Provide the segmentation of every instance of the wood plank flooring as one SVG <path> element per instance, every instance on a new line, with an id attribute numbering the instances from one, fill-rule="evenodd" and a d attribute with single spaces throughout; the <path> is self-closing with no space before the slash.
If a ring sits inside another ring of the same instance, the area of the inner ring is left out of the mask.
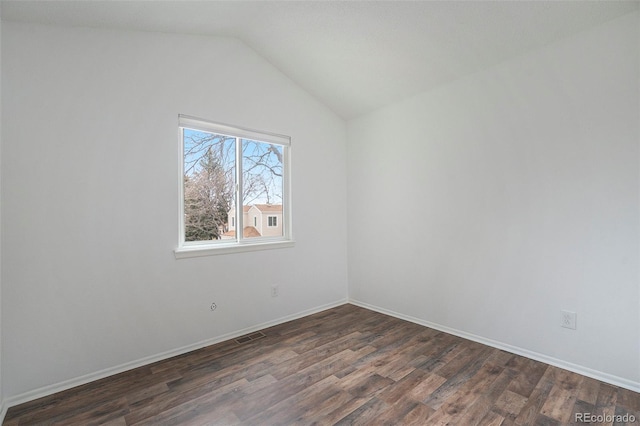
<path id="1" fill-rule="evenodd" d="M 343 306 L 263 330 L 264 336 L 256 335 L 242 343 L 228 341 L 10 408 L 4 421 L 4 425 L 272 425 L 538 425 L 587 424 L 585 416 L 603 416 L 601 424 L 625 424 L 623 416 L 633 416 L 640 425 L 640 394 L 441 332 L 350 305 Z"/>

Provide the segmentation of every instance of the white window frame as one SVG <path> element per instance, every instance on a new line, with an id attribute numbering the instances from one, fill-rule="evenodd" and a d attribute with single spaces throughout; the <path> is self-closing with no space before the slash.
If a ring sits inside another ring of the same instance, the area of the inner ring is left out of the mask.
<path id="1" fill-rule="evenodd" d="M 292 234 L 291 181 L 290 153 L 291 145 L 291 138 L 287 136 L 218 123 L 194 117 L 179 114 L 178 118 L 179 140 L 179 169 L 178 180 L 179 184 L 178 213 L 178 245 L 174 252 L 176 259 L 242 252 L 290 247 L 294 245 Z M 242 177 L 242 150 L 236 150 L 236 170 L 235 221 L 236 239 L 226 242 L 226 240 L 189 242 L 185 242 L 184 205 L 184 149 L 183 132 L 184 128 L 273 144 L 283 147 L 283 216 L 282 223 L 283 235 L 274 237 L 244 238 L 243 233 L 244 226 L 243 222 Z"/>
<path id="2" fill-rule="evenodd" d="M 271 215 L 269 215 L 267 220 L 268 222 L 268 227 L 277 227 L 277 216 Z"/>

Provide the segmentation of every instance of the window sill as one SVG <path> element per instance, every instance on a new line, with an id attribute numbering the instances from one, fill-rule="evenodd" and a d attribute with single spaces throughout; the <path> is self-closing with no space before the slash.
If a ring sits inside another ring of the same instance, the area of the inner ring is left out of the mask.
<path id="1" fill-rule="evenodd" d="M 176 259 L 208 256 L 266 250 L 293 247 L 296 243 L 292 240 L 283 240 L 279 241 L 269 241 L 257 243 L 237 244 L 238 243 L 230 244 L 202 245 L 195 245 L 176 248 L 174 252 Z"/>

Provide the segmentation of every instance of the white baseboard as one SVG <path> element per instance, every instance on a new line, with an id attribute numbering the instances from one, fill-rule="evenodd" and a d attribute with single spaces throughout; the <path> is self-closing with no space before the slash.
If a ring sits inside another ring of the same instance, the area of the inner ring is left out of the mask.
<path id="1" fill-rule="evenodd" d="M 349 300 L 349 303 L 358 306 L 427 327 L 473 341 L 511 353 L 522 356 L 551 365 L 604 382 L 636 392 L 640 392 L 640 382 L 637 382 L 575 364 L 539 353 L 469 333 L 400 313 L 366 303 L 355 300 Z"/>
<path id="2" fill-rule="evenodd" d="M 136 368 L 160 361 L 218 343 L 232 339 L 264 329 L 348 303 L 347 298 L 316 307 L 243 329 L 185 346 L 112 367 L 54 384 L 43 387 L 1 400 L 2 416 L 0 420 L 1 425 L 8 408 L 46 396 L 82 385 Z"/>
<path id="3" fill-rule="evenodd" d="M 283 317 L 267 322 L 185 346 L 106 369 L 16 395 L 0 401 L 0 425 L 4 420 L 8 408 L 97 380 L 192 351 L 257 331 L 329 309 L 348 303 L 437 330 L 535 360 L 589 377 L 636 392 L 640 392 L 640 383 L 558 359 L 542 354 L 451 328 L 359 301 L 343 299 Z"/>

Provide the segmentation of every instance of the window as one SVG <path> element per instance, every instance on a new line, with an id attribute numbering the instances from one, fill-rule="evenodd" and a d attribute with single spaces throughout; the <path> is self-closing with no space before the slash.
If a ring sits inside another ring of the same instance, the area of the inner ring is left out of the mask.
<path id="1" fill-rule="evenodd" d="M 290 137 L 224 125 L 181 115 L 179 121 L 181 154 L 180 159 L 180 204 L 179 242 L 175 257 L 186 257 L 290 246 L 293 244 L 291 234 L 289 159 Z"/>

